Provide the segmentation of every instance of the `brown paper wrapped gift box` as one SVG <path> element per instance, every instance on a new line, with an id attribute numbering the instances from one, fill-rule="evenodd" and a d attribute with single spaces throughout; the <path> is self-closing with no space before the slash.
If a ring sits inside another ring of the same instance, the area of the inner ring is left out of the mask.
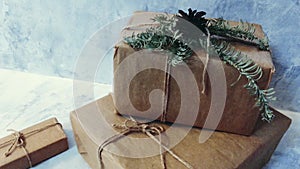
<path id="1" fill-rule="evenodd" d="M 196 128 L 191 129 L 184 139 L 171 150 L 190 164 L 197 169 L 257 169 L 261 168 L 267 163 L 280 140 L 292 121 L 285 116 L 274 110 L 276 117 L 271 124 L 259 122 L 258 128 L 252 136 L 244 136 L 222 132 L 215 132 L 205 143 L 199 144 L 199 135 L 203 130 Z M 85 119 L 88 124 L 102 115 L 109 124 L 124 122 L 124 117 L 115 114 L 114 111 L 113 101 L 111 96 L 106 96 L 71 113 L 71 120 L 74 133 L 79 152 L 93 169 L 100 169 L 100 164 L 98 154 L 98 149 L 100 145 L 96 143 L 95 138 L 104 136 L 105 130 L 102 122 L 90 128 L 86 128 Z M 142 168 L 146 169 L 161 168 L 161 163 L 159 155 L 142 158 L 130 158 L 120 156 L 107 152 L 105 148 L 102 154 L 104 166 L 108 169 L 138 169 Z M 166 164 L 168 169 L 184 169 L 185 167 L 168 154 L 166 154 Z M 130 146 L 130 142 L 122 143 L 122 138 L 110 144 L 106 148 L 114 147 L 129 154 L 125 149 Z M 157 148 L 153 142 L 154 145 L 146 144 L 138 148 L 142 152 Z M 130 137 L 144 138 L 145 134 L 138 134 L 127 135 Z M 180 132 L 184 126 L 175 127 L 176 131 Z M 166 135 L 170 139 L 176 138 L 176 135 Z M 165 124 L 158 124 L 167 127 L 169 127 Z M 78 118 L 83 118 L 83 121 Z M 86 119 L 91 119 L 90 121 Z"/>
<path id="2" fill-rule="evenodd" d="M 61 126 L 58 122 L 56 118 L 52 118 L 35 125 L 20 131 L 23 135 L 24 145 L 24 149 L 21 147 L 17 147 L 9 156 L 5 157 L 5 154 L 8 150 L 12 143 L 15 138 L 13 135 L 10 135 L 1 139 L 0 140 L 0 169 L 23 169 L 30 168 L 30 161 L 33 166 L 41 162 L 62 152 L 68 149 L 68 145 L 67 138 Z M 26 156 L 26 151 L 27 151 L 29 159 Z"/>
<path id="3" fill-rule="evenodd" d="M 214 66 L 222 64 L 225 72 L 227 88 L 225 108 L 223 115 L 219 124 L 217 130 L 246 135 L 250 135 L 254 130 L 255 125 L 260 115 L 258 107 L 255 107 L 255 100 L 254 96 L 250 96 L 249 92 L 243 87 L 247 82 L 246 78 L 242 77 L 237 84 L 231 87 L 231 84 L 235 82 L 240 73 L 234 68 L 215 59 L 211 59 L 207 69 L 214 69 Z M 127 65 L 128 69 L 114 75 L 114 94 L 115 105 L 120 114 L 129 114 L 133 116 L 148 118 L 149 114 L 155 115 L 159 112 L 152 112 L 141 114 L 130 111 L 128 107 L 130 104 L 124 101 L 127 96 L 127 89 L 129 86 L 129 97 L 134 107 L 140 111 L 147 111 L 151 106 L 148 98 L 150 92 L 154 89 L 160 89 L 165 91 L 165 79 L 166 73 L 156 69 L 148 69 L 136 74 L 128 87 L 125 82 L 128 80 L 130 72 L 129 69 L 133 72 L 139 68 L 139 59 L 133 59 Z M 267 89 L 272 75 L 275 71 L 270 52 L 268 51 L 262 51 L 253 46 L 244 45 L 240 43 L 232 43 L 236 48 L 246 54 L 263 69 L 263 76 L 258 83 L 261 89 Z M 181 100 L 180 97 L 180 90 L 175 80 L 170 77 L 169 86 L 169 93 L 166 114 L 166 121 L 170 122 L 174 122 L 179 112 Z M 154 22 L 150 19 L 159 13 L 149 12 L 136 12 L 131 18 L 128 25 L 145 25 L 140 27 L 134 27 L 122 30 L 122 37 L 131 36 L 135 31 L 135 34 L 144 30 L 150 26 L 144 26 Z M 212 95 L 210 83 L 206 78 L 206 93 L 200 95 L 199 113 L 195 123 L 189 124 L 191 121 L 181 123 L 198 127 L 203 127 L 210 108 Z M 123 42 L 119 42 L 115 47 L 114 62 L 114 70 L 116 71 L 123 60 L 135 52 L 135 50 Z M 203 63 L 198 57 L 194 55 L 187 64 L 193 73 L 199 89 L 199 94 L 202 89 L 202 81 Z M 261 38 L 265 36 L 260 25 L 255 24 L 256 30 L 256 35 Z M 174 69 L 182 70 L 182 66 L 178 65 L 171 68 L 171 72 L 175 73 Z M 184 77 L 188 73 L 184 71 L 177 71 L 178 75 Z M 185 79 L 186 84 L 193 83 L 192 79 Z M 205 58 L 206 54 L 202 52 L 199 57 Z M 159 98 L 154 104 L 158 104 L 162 102 Z M 238 24 L 235 22 L 229 22 L 232 24 Z M 191 112 L 183 112 L 188 114 Z"/>

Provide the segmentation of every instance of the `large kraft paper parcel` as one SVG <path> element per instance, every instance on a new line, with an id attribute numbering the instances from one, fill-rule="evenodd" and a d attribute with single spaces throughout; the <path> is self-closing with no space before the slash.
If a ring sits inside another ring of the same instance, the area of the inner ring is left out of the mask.
<path id="1" fill-rule="evenodd" d="M 152 118 L 153 116 L 157 119 L 161 118 L 160 116 L 156 117 L 157 114 L 162 114 L 162 111 L 157 112 L 157 109 L 150 109 L 152 104 L 152 106 L 161 105 L 164 95 L 163 93 L 160 99 L 153 99 L 150 105 L 149 94 L 155 89 L 159 89 L 165 92 L 166 86 L 166 72 L 156 69 L 146 69 L 140 72 L 143 59 L 131 56 L 139 53 L 121 40 L 115 47 L 114 62 L 114 101 L 116 109 L 120 114 L 136 116 L 137 117 Z M 261 120 L 259 108 L 255 106 L 255 97 L 250 95 L 247 89 L 243 87 L 247 82 L 247 78 L 243 77 L 233 86 L 230 86 L 239 78 L 239 72 L 234 68 L 218 60 L 213 58 L 209 60 L 208 69 L 212 71 L 221 65 L 224 69 L 226 82 L 226 90 L 218 91 L 219 93 L 224 92 L 226 97 L 224 110 L 220 122 L 217 127 L 217 130 L 246 135 L 252 135 L 257 121 Z M 170 73 L 178 77 L 184 77 L 185 84 L 192 84 L 195 80 L 199 91 L 199 96 L 200 104 L 197 105 L 199 109 L 195 120 L 183 120 L 178 123 L 199 127 L 203 127 L 208 116 L 209 109 L 213 109 L 212 105 L 218 106 L 222 100 L 220 96 L 220 102 L 216 101 L 212 102 L 212 87 L 210 81 L 214 79 L 219 79 L 218 74 L 214 74 L 202 80 L 202 73 L 204 69 L 204 65 L 201 60 L 206 58 L 206 54 L 204 51 L 202 54 L 194 55 L 188 60 L 187 64 L 194 76 L 188 79 L 187 73 L 181 65 L 171 66 Z M 263 69 L 263 77 L 257 82 L 261 89 L 267 89 L 269 85 L 272 75 L 275 71 L 270 52 L 259 50 L 257 47 L 235 42 L 231 42 L 234 47 L 244 53 Z M 182 91 L 175 79 L 171 76 L 167 84 L 168 90 L 166 112 L 166 122 L 175 122 L 182 106 L 182 101 L 188 100 L 189 104 L 193 104 L 194 99 L 181 100 Z M 121 39 L 143 31 L 151 26 L 152 18 L 159 13 L 151 12 L 136 12 L 129 21 L 128 27 L 123 30 Z M 265 37 L 261 25 L 255 24 L 256 30 L 255 35 L 261 38 Z M 154 53 L 148 57 L 152 57 L 153 64 L 156 64 L 159 57 L 166 57 L 164 56 L 156 56 L 155 52 L 151 52 Z M 116 73 L 123 61 L 131 57 L 130 62 L 126 62 L 121 70 Z M 191 89 L 183 94 L 191 97 L 195 92 Z M 203 80 L 205 81 L 206 88 L 205 93 L 201 93 Z M 136 112 L 130 111 L 131 103 L 134 108 L 141 112 Z M 137 73 L 127 85 L 128 81 L 133 73 Z M 192 113 L 188 110 L 184 112 L 187 116 Z M 129 97 L 130 103 L 128 103 L 126 97 Z M 237 22 L 229 22 L 232 24 L 237 24 Z M 215 87 L 214 90 L 221 90 Z M 218 101 L 218 92 L 216 97 Z M 139 113 L 144 111 L 148 113 Z"/>
<path id="2" fill-rule="evenodd" d="M 199 136 L 201 132 L 205 132 L 207 130 L 196 128 L 191 128 L 185 137 L 183 137 L 170 149 L 182 159 L 186 161 L 196 169 L 260 169 L 268 162 L 277 145 L 291 123 L 290 119 L 275 110 L 274 111 L 276 117 L 271 124 L 261 122 L 256 126 L 257 130 L 250 136 L 245 136 L 222 132 L 214 132 L 210 138 L 203 143 L 199 143 Z M 98 152 L 99 146 L 109 138 L 118 133 L 111 126 L 113 124 L 121 124 L 126 118 L 114 113 L 114 107 L 112 97 L 109 95 L 76 110 L 71 113 L 71 120 L 75 138 L 79 152 L 82 156 L 93 169 L 100 169 L 100 164 Z M 157 154 L 152 156 L 142 157 L 139 158 L 138 153 L 146 153 L 155 150 L 159 151 L 159 145 L 155 142 L 150 140 L 146 145 L 142 139 L 148 137 L 142 133 L 132 133 L 109 144 L 104 149 L 102 156 L 105 169 L 158 169 L 162 168 L 160 156 Z M 162 123 L 156 122 L 155 124 L 162 126 L 166 129 L 163 141 L 166 145 L 171 145 L 174 140 L 178 139 L 181 132 L 189 128 L 185 126 L 172 126 Z M 165 161 L 168 169 L 186 169 L 183 165 L 165 151 Z M 109 128 L 116 132 L 108 134 Z M 127 137 L 134 138 L 138 140 L 127 140 Z M 119 152 L 123 152 L 123 154 L 114 154 Z M 105 124 L 111 127 L 106 128 Z M 132 157 L 136 152 L 136 157 Z"/>

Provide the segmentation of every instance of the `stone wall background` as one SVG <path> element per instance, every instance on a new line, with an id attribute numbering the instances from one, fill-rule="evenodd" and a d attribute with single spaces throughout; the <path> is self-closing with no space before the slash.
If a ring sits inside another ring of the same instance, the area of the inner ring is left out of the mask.
<path id="1" fill-rule="evenodd" d="M 223 17 L 229 20 L 237 20 L 242 19 L 246 21 L 262 24 L 264 29 L 271 41 L 271 46 L 273 53 L 273 57 L 276 68 L 276 72 L 271 85 L 276 88 L 278 100 L 272 103 L 275 107 L 287 109 L 294 111 L 299 111 L 300 107 L 300 88 L 298 87 L 300 83 L 300 58 L 299 54 L 300 42 L 300 13 L 299 0 L 213 0 L 127 0 L 81 0 L 77 1 L 69 0 L 0 0 L 0 68 L 17 70 L 21 71 L 68 78 L 73 78 L 73 70 L 79 55 L 84 45 L 95 32 L 112 21 L 129 15 L 135 10 L 158 11 L 176 13 L 178 9 L 185 9 L 192 8 L 206 11 L 208 17 Z M 112 71 L 99 75 L 98 74 L 95 80 L 104 83 L 112 83 Z M 112 70 L 111 61 L 111 57 L 107 57 L 103 62 L 101 69 L 106 70 Z"/>

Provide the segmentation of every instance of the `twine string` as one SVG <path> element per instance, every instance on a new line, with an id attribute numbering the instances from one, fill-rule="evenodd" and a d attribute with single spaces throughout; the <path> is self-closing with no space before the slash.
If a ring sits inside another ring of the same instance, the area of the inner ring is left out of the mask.
<path id="1" fill-rule="evenodd" d="M 10 146 L 4 154 L 5 157 L 8 157 L 13 154 L 13 153 L 17 148 L 21 148 L 23 150 L 29 165 L 31 169 L 32 165 L 32 161 L 29 155 L 29 153 L 27 149 L 26 148 L 26 144 L 25 139 L 31 136 L 47 129 L 54 126 L 59 125 L 62 127 L 62 126 L 59 122 L 34 130 L 31 131 L 26 133 L 25 134 L 19 131 L 13 129 L 9 129 L 6 131 L 11 132 L 13 133 L 11 134 L 14 138 L 7 141 L 1 144 L 0 143 L 0 148 L 2 148 L 8 146 Z"/>
<path id="2" fill-rule="evenodd" d="M 165 70 L 166 74 L 164 82 L 165 82 L 164 88 L 164 92 L 163 105 L 162 115 L 160 118 L 161 122 L 166 122 L 166 117 L 167 111 L 169 90 L 170 76 L 169 72 L 170 70 L 170 64 L 168 64 L 168 57 L 166 57 L 167 61 L 166 62 Z M 206 73 L 208 68 L 209 58 L 209 52 L 211 35 L 209 30 L 206 26 L 207 37 L 206 46 L 207 50 L 206 57 L 202 74 L 202 89 L 201 93 L 204 94 L 205 94 L 206 90 Z M 151 23 L 140 23 L 142 24 L 137 24 L 129 25 L 123 28 L 123 30 L 128 30 L 134 28 L 144 27 L 151 26 L 158 26 L 161 24 Z"/>
<path id="3" fill-rule="evenodd" d="M 161 133 L 164 132 L 164 128 L 161 126 L 157 125 L 153 125 L 145 123 L 138 123 L 138 122 L 128 119 L 127 118 L 122 125 L 117 124 L 113 124 L 113 128 L 114 127 L 118 129 L 124 129 L 119 133 L 115 135 L 114 135 L 107 139 L 99 146 L 98 151 L 98 155 L 100 163 L 101 169 L 104 169 L 104 165 L 102 155 L 102 153 L 105 147 L 110 144 L 118 140 L 131 133 L 136 132 L 142 133 L 145 134 L 157 143 L 160 147 L 160 153 L 161 165 L 163 169 L 167 169 L 167 167 L 165 161 L 165 157 L 163 152 L 163 148 L 164 149 L 175 159 L 181 163 L 187 168 L 189 169 L 193 169 L 193 168 L 189 163 L 182 159 L 166 146 L 162 143 L 161 138 Z M 159 139 L 156 138 L 155 135 L 159 135 Z"/>
<path id="4" fill-rule="evenodd" d="M 127 30 L 131 30 L 129 29 L 144 27 L 154 26 L 158 26 L 161 24 L 155 23 L 139 23 L 141 24 L 137 24 L 129 25 L 125 26 L 122 31 Z"/>
<path id="5" fill-rule="evenodd" d="M 29 158 L 29 154 L 26 148 L 25 147 L 25 139 L 22 133 L 13 129 L 9 129 L 7 131 L 9 132 L 13 132 L 14 139 L 13 139 L 12 143 L 9 148 L 5 153 L 5 157 L 7 157 L 11 155 L 17 148 L 21 148 L 23 150 L 26 157 L 29 165 L 31 169 L 32 165 L 32 162 L 30 156 Z"/>
<path id="6" fill-rule="evenodd" d="M 169 56 L 167 55 L 165 63 L 165 75 L 164 84 L 165 82 L 164 87 L 164 96 L 162 100 L 163 100 L 162 115 L 160 120 L 162 121 L 160 122 L 166 122 L 166 117 L 168 105 L 169 94 L 170 80 L 170 71 L 171 67 L 169 63 L 168 64 Z"/>
<path id="7" fill-rule="evenodd" d="M 206 60 L 204 66 L 204 68 L 202 74 L 202 89 L 201 93 L 204 94 L 205 94 L 206 88 L 206 79 L 205 81 L 206 73 L 209 61 L 209 54 L 210 50 L 209 52 L 210 48 L 209 50 L 210 46 L 210 38 L 211 36 L 209 31 L 208 28 L 205 28 L 207 32 L 207 36 L 206 49 L 207 47 Z"/>
<path id="8" fill-rule="evenodd" d="M 8 129 L 7 131 L 9 132 L 13 132 L 14 139 L 13 139 L 12 143 L 9 148 L 5 153 L 5 155 L 4 153 L 5 157 L 7 157 L 11 155 L 15 150 L 18 147 L 24 147 L 25 143 L 24 138 L 22 133 L 12 129 Z"/>

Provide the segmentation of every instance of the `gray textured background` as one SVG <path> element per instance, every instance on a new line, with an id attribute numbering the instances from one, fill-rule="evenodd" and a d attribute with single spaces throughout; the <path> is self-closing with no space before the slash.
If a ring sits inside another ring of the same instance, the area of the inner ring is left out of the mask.
<path id="1" fill-rule="evenodd" d="M 300 91 L 299 87 L 300 81 L 300 59 L 299 55 L 300 41 L 300 13 L 299 0 L 211 0 L 207 1 L 201 0 L 150 0 L 81 0 L 77 1 L 67 0 L 46 0 L 42 1 L 38 0 L 1 0 L 0 7 L 0 68 L 4 68 L 68 78 L 72 78 L 74 66 L 82 48 L 92 34 L 110 22 L 117 19 L 128 15 L 137 10 L 162 11 L 176 13 L 178 9 L 185 9 L 192 8 L 206 11 L 208 17 L 223 17 L 230 20 L 237 20 L 241 19 L 251 22 L 262 24 L 264 29 L 271 41 L 271 46 L 273 53 L 273 57 L 277 71 L 273 79 L 272 86 L 276 88 L 278 101 L 272 103 L 277 107 L 295 111 L 299 111 L 300 105 Z M 97 74 L 97 79 L 102 82 L 111 83 L 112 73 Z M 102 64 L 100 69 L 111 70 L 111 58 L 109 54 Z"/>

